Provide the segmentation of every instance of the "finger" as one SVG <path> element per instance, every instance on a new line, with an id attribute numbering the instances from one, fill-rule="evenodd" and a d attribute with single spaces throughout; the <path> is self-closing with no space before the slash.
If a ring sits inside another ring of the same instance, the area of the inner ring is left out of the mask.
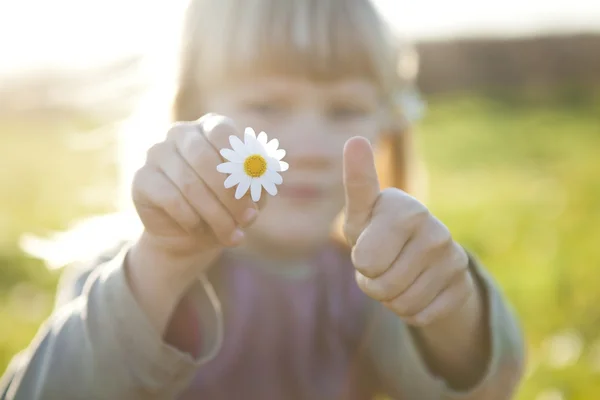
<path id="1" fill-rule="evenodd" d="M 198 125 L 177 125 L 169 132 L 169 143 L 173 143 L 175 151 L 190 167 L 197 179 L 203 180 L 205 191 L 210 192 L 214 198 L 220 202 L 223 206 L 231 215 L 236 223 L 242 226 L 250 224 L 256 217 L 257 213 L 257 209 L 249 199 L 242 199 L 238 201 L 228 192 L 223 183 L 223 175 L 216 170 L 216 166 L 222 162 L 220 156 L 207 139 L 199 130 Z M 201 201 L 201 198 L 196 200 Z"/>
<path id="2" fill-rule="evenodd" d="M 412 210 L 416 208 L 412 204 L 411 198 L 401 191 L 385 189 L 379 195 L 370 221 L 358 237 L 352 251 L 352 260 L 355 267 L 366 277 L 375 278 L 387 271 L 412 236 L 418 228 L 418 224 L 423 218 L 413 218 Z"/>
<path id="3" fill-rule="evenodd" d="M 409 288 L 416 280 L 418 276 L 430 266 L 442 262 L 446 264 L 464 267 L 468 264 L 466 254 L 458 244 L 454 242 L 448 229 L 437 219 L 426 212 L 421 211 L 422 206 L 416 201 L 410 201 L 402 203 L 391 198 L 396 193 L 400 194 L 400 200 L 409 198 L 393 190 L 388 197 L 387 190 L 382 192 L 381 199 L 376 206 L 383 208 L 387 205 L 405 209 L 406 215 L 400 217 L 398 213 L 395 218 L 381 218 L 388 222 L 385 229 L 390 237 L 396 237 L 403 241 L 403 246 L 393 265 L 381 275 L 375 276 L 363 273 L 364 277 L 357 277 L 359 284 L 363 285 L 372 297 L 382 301 L 397 297 Z M 378 213 L 374 220 L 379 220 L 380 216 L 389 214 L 384 212 Z M 385 244 L 385 240 L 381 240 L 381 245 Z"/>
<path id="4" fill-rule="evenodd" d="M 196 232 L 201 224 L 201 218 L 184 198 L 168 177 L 154 166 L 145 166 L 136 172 L 134 183 L 133 199 L 138 212 L 144 223 L 145 228 L 150 232 L 159 232 L 173 226 L 173 235 L 184 233 L 190 234 Z M 150 214 L 154 217 L 145 219 L 145 215 Z"/>
<path id="5" fill-rule="evenodd" d="M 364 276 L 371 279 L 375 279 L 381 276 L 390 268 L 397 258 L 410 238 L 410 232 L 402 231 L 396 228 L 397 222 L 384 215 L 375 215 L 359 236 L 352 250 L 351 256 L 354 267 Z"/>
<path id="6" fill-rule="evenodd" d="M 224 202 L 233 207 L 241 208 L 245 211 L 249 209 L 259 210 L 265 203 L 264 201 L 257 204 L 251 200 L 250 191 L 248 190 L 245 196 L 237 200 L 234 195 L 240 185 L 235 189 L 225 188 L 224 183 L 224 175 L 216 170 L 216 165 L 228 161 L 223 157 L 221 151 L 232 156 L 236 155 L 232 149 L 232 136 L 244 141 L 244 134 L 240 128 L 230 119 L 221 115 L 215 114 L 210 114 L 203 117 L 197 121 L 197 128 L 214 150 L 218 160 L 217 164 L 212 168 L 210 177 L 206 179 L 210 182 L 210 186 L 222 193 Z M 267 196 L 260 196 L 262 198 Z"/>
<path id="7" fill-rule="evenodd" d="M 427 307 L 453 280 L 458 275 L 464 273 L 464 268 L 453 264 L 444 267 L 433 265 L 423 271 L 410 287 L 393 299 L 386 301 L 388 306 L 400 316 L 405 317 L 410 317 L 416 315 Z"/>
<path id="8" fill-rule="evenodd" d="M 425 269 L 429 260 L 423 257 L 423 247 L 413 238 L 408 238 L 400 253 L 390 268 L 389 268 L 382 274 L 374 278 L 369 277 L 357 271 L 356 275 L 356 279 L 359 286 L 366 294 L 375 299 L 381 301 L 393 299 L 408 289 Z"/>
<path id="9" fill-rule="evenodd" d="M 449 316 L 455 311 L 464 306 L 471 296 L 476 295 L 475 284 L 471 275 L 468 270 L 456 276 L 449 286 L 444 289 L 431 303 L 420 312 L 413 316 L 405 318 L 406 322 L 412 325 L 419 326 L 425 326 Z"/>
<path id="10" fill-rule="evenodd" d="M 170 179 L 186 201 L 198 214 L 203 222 L 205 222 L 212 231 L 220 243 L 226 246 L 236 245 L 240 243 L 243 238 L 243 232 L 237 229 L 235 220 L 231 214 L 222 204 L 205 183 L 179 154 L 175 147 L 175 142 L 171 141 L 163 144 L 157 151 L 161 152 L 159 168 Z"/>
<path id="11" fill-rule="evenodd" d="M 362 137 L 353 137 L 347 141 L 344 147 L 343 160 L 343 179 L 346 199 L 345 206 L 345 220 L 344 231 L 349 242 L 354 244 L 361 232 L 367 224 L 370 218 L 372 210 L 378 198 L 380 191 L 379 183 L 375 165 L 373 151 L 368 140 Z"/>

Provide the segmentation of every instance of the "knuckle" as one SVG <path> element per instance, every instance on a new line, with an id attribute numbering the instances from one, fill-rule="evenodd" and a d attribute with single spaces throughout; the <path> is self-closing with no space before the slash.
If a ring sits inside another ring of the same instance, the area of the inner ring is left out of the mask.
<path id="1" fill-rule="evenodd" d="M 465 281 L 469 279 L 471 275 L 468 265 L 468 259 L 463 260 L 462 256 L 456 256 L 451 264 L 450 268 L 452 273 L 452 277 L 456 276 Z"/>
<path id="2" fill-rule="evenodd" d="M 137 203 L 143 201 L 145 202 L 153 200 L 155 189 L 156 191 L 157 171 L 155 168 L 145 165 L 138 169 L 133 176 L 131 188 L 132 200 Z"/>
<path id="3" fill-rule="evenodd" d="M 212 150 L 202 135 L 192 132 L 184 136 L 180 140 L 176 142 L 177 150 L 181 155 L 196 171 L 203 170 L 206 166 L 212 154 Z M 216 164 L 216 157 L 213 157 Z"/>
<path id="4" fill-rule="evenodd" d="M 383 301 L 390 300 L 396 297 L 397 293 L 395 289 L 395 284 L 386 279 L 379 278 L 372 281 L 371 289 L 373 293 L 377 300 Z"/>
<path id="5" fill-rule="evenodd" d="M 464 270 L 465 272 L 469 272 L 469 268 L 470 262 L 469 256 L 462 246 L 452 240 L 452 244 L 451 245 L 454 250 L 455 248 L 454 255 L 454 259 L 461 270 Z"/>
<path id="6" fill-rule="evenodd" d="M 441 253 L 444 258 L 440 259 L 439 264 L 447 281 L 453 281 L 461 282 L 470 278 L 471 274 L 469 269 L 468 258 L 459 251 L 455 251 L 449 254 L 447 251 Z"/>
<path id="7" fill-rule="evenodd" d="M 180 189 L 184 196 L 189 199 L 192 199 L 203 195 L 201 188 L 197 180 L 192 179 L 188 174 L 181 171 L 178 172 L 180 183 Z"/>
<path id="8" fill-rule="evenodd" d="M 391 202 L 395 202 L 404 197 L 404 194 L 398 189 L 394 187 L 388 187 L 383 189 L 380 193 L 380 201 L 382 205 L 387 204 Z"/>
<path id="9" fill-rule="evenodd" d="M 186 218 L 185 222 L 187 225 L 187 229 L 191 232 L 197 233 L 202 231 L 203 224 L 203 220 L 197 215 L 194 213 L 187 218 Z"/>
<path id="10" fill-rule="evenodd" d="M 432 249 L 449 250 L 452 248 L 453 240 L 452 236 L 448 228 L 443 225 L 439 221 L 435 220 L 433 226 L 430 231 L 430 246 Z"/>
<path id="11" fill-rule="evenodd" d="M 235 229 L 235 225 L 231 219 L 227 216 L 223 215 L 217 207 L 213 206 L 205 210 L 207 215 L 213 216 L 209 224 L 214 234 L 221 243 L 226 244 L 230 243 L 230 238 Z"/>
<path id="12" fill-rule="evenodd" d="M 156 165 L 162 157 L 164 153 L 165 146 L 165 142 L 154 143 L 151 147 L 150 146 L 146 152 L 146 164 L 152 164 Z"/>
<path id="13" fill-rule="evenodd" d="M 362 291 L 368 295 L 370 290 L 369 285 L 369 278 L 365 276 L 359 271 L 355 271 L 355 277 L 357 284 Z"/>
<path id="14" fill-rule="evenodd" d="M 476 283 L 472 274 L 468 268 L 457 268 L 458 272 L 456 273 L 458 281 L 459 290 L 466 293 L 472 292 L 470 291 L 475 288 Z"/>
<path id="15" fill-rule="evenodd" d="M 233 226 L 231 227 L 224 227 L 224 226 L 214 232 L 218 239 L 222 244 L 226 245 L 230 244 L 231 240 L 231 236 L 234 230 Z"/>
<path id="16" fill-rule="evenodd" d="M 375 206 L 379 212 L 383 209 L 390 210 L 398 210 L 398 207 L 402 200 L 403 194 L 399 189 L 393 188 L 385 188 L 379 193 L 378 200 L 375 205 Z"/>
<path id="17" fill-rule="evenodd" d="M 390 278 L 390 296 L 396 297 L 400 296 L 404 294 L 408 288 L 407 280 L 405 278 L 405 274 L 401 272 L 399 273 L 394 270 L 394 274 Z"/>
<path id="18" fill-rule="evenodd" d="M 182 203 L 181 205 L 182 199 L 180 193 L 174 188 L 169 188 L 169 189 L 157 191 L 155 195 L 157 197 L 156 202 L 166 210 L 178 210 L 182 208 Z"/>
<path id="19" fill-rule="evenodd" d="M 413 197 L 398 189 L 394 188 L 387 188 L 382 191 L 378 206 L 382 209 L 389 211 L 390 219 L 389 223 L 394 233 L 403 232 L 407 229 L 412 229 L 424 223 L 429 219 L 431 215 L 427 207 Z"/>
<path id="20" fill-rule="evenodd" d="M 193 149 L 200 145 L 202 136 L 199 133 L 192 130 L 187 129 L 180 133 L 174 140 L 176 146 L 180 151 L 183 150 Z"/>
<path id="21" fill-rule="evenodd" d="M 397 188 L 393 187 L 387 187 L 382 190 L 380 194 L 380 205 L 383 207 L 394 207 L 392 208 L 404 207 L 408 204 L 418 201 L 408 194 Z"/>
<path id="22" fill-rule="evenodd" d="M 147 197 L 147 186 L 146 181 L 147 183 L 148 167 L 142 167 L 136 171 L 133 177 L 131 190 L 132 198 L 133 202 L 136 203 L 140 202 L 143 198 Z"/>
<path id="23" fill-rule="evenodd" d="M 368 255 L 369 254 L 359 242 L 357 245 L 353 247 L 351 254 L 351 258 L 354 265 L 356 269 L 363 273 L 368 273 L 371 266 L 371 261 Z"/>
<path id="24" fill-rule="evenodd" d="M 363 292 L 372 298 L 379 301 L 385 301 L 390 300 L 394 297 L 390 288 L 389 282 L 382 279 L 374 278 L 370 278 L 366 276 L 358 271 L 356 271 L 356 277 L 357 283 Z"/>
<path id="25" fill-rule="evenodd" d="M 227 138 L 231 135 L 235 135 L 239 136 L 239 130 L 236 124 L 231 118 L 218 114 L 207 114 L 198 121 L 201 129 L 208 138 Z"/>
<path id="26" fill-rule="evenodd" d="M 416 201 L 412 201 L 408 209 L 409 211 L 410 218 L 414 225 L 420 225 L 424 223 L 430 219 L 431 215 L 427 207 Z"/>
<path id="27" fill-rule="evenodd" d="M 413 300 L 410 295 L 406 294 L 402 294 L 394 300 L 394 308 L 399 315 L 408 316 L 413 316 L 416 312 Z"/>
<path id="28" fill-rule="evenodd" d="M 190 124 L 185 122 L 178 121 L 171 124 L 167 131 L 166 138 L 167 141 L 174 140 L 187 133 L 190 132 Z"/>
<path id="29" fill-rule="evenodd" d="M 433 317 L 434 317 L 433 313 L 425 311 L 421 311 L 413 317 L 414 325 L 420 326 L 423 327 L 429 325 L 433 322 Z"/>
<path id="30" fill-rule="evenodd" d="M 390 279 L 387 280 L 386 295 L 390 298 L 395 298 L 403 294 L 406 289 L 406 286 L 403 280 L 395 276 L 390 276 Z"/>

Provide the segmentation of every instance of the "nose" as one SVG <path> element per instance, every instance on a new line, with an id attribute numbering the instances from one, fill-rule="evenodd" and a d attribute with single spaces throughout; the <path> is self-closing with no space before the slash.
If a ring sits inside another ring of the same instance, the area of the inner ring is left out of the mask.
<path id="1" fill-rule="evenodd" d="M 303 170 L 307 171 L 311 170 L 318 171 L 329 169 L 333 164 L 331 160 L 323 156 L 315 154 L 299 154 L 287 158 L 290 168 L 297 170 Z"/>
<path id="2" fill-rule="evenodd" d="M 286 160 L 290 165 L 290 169 L 310 171 L 321 171 L 332 167 L 334 161 L 335 155 L 332 148 L 332 143 L 328 140 L 327 127 L 322 118 L 312 115 L 303 115 L 303 117 L 297 119 L 286 126 L 286 131 L 282 141 L 282 147 L 285 146 L 286 154 Z"/>

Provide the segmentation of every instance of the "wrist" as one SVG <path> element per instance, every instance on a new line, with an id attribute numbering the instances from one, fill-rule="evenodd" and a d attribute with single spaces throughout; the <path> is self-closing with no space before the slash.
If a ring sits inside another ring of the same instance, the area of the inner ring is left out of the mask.
<path id="1" fill-rule="evenodd" d="M 193 282 L 198 278 L 199 274 L 205 271 L 208 267 L 220 254 L 220 249 L 208 250 L 201 250 L 194 252 L 173 252 L 163 246 L 158 246 L 150 235 L 144 232 L 131 248 L 128 256 L 129 266 L 133 274 L 146 277 L 164 290 L 182 295 Z"/>
<path id="2" fill-rule="evenodd" d="M 468 388 L 480 379 L 490 356 L 490 336 L 486 312 L 487 308 L 485 288 L 471 270 L 470 273 L 474 283 L 474 289 L 470 297 L 452 313 L 428 325 L 414 329 L 415 337 L 428 366 L 436 373 L 443 377 L 455 388 Z"/>
<path id="3" fill-rule="evenodd" d="M 161 335 L 165 332 L 168 322 L 174 310 L 182 298 L 198 277 L 218 255 L 218 251 L 176 255 L 165 251 L 154 245 L 148 237 L 143 234 L 130 249 L 125 259 L 125 265 L 130 287 L 136 299 L 149 318 L 152 323 Z"/>
<path id="4" fill-rule="evenodd" d="M 468 298 L 459 306 L 451 312 L 423 327 L 421 329 L 431 334 L 439 334 L 446 335 L 442 332 L 451 332 L 456 329 L 460 330 L 461 335 L 469 334 L 478 327 L 484 313 L 484 291 L 477 279 L 470 270 L 469 275 L 472 282 L 472 290 Z"/>

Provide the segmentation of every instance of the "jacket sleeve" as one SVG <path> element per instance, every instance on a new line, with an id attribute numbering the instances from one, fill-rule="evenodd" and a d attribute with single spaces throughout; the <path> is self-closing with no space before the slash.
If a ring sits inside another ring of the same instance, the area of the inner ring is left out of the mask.
<path id="1" fill-rule="evenodd" d="M 116 256 L 98 260 L 83 268 L 76 268 L 64 273 L 59 284 L 56 306 L 52 314 L 44 323 L 27 349 L 14 357 L 0 382 L 0 398 L 4 400 L 101 399 L 163 399 L 176 397 L 187 385 L 198 368 L 214 357 L 219 348 L 222 326 L 218 301 L 210 284 L 206 281 L 198 281 L 200 306 L 198 308 L 201 335 L 212 340 L 203 340 L 204 345 L 197 357 L 181 351 L 165 342 L 159 333 L 154 330 L 146 316 L 137 303 L 128 285 L 125 270 L 125 257 L 128 247 L 122 247 Z"/>
<path id="2" fill-rule="evenodd" d="M 516 318 L 491 276 L 471 257 L 471 268 L 483 285 L 489 309 L 487 314 L 490 327 L 491 354 L 483 376 L 477 384 L 467 390 L 459 391 L 452 389 L 443 379 L 432 374 L 427 367 L 408 327 L 394 313 L 378 303 L 373 302 L 373 333 L 368 339 L 369 356 L 385 392 L 395 399 L 416 398 L 427 400 L 496 400 L 510 399 L 515 393 L 523 373 L 525 356 L 523 335 Z"/>

